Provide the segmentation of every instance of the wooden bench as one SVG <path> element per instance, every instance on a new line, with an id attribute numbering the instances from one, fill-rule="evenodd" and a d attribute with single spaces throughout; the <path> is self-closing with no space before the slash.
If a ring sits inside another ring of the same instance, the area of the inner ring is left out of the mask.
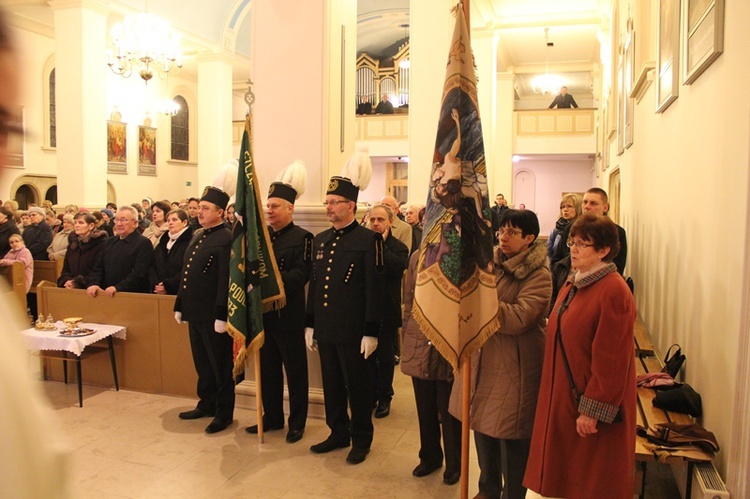
<path id="1" fill-rule="evenodd" d="M 646 428 L 659 424 L 671 422 L 682 424 L 690 424 L 696 422 L 690 415 L 663 410 L 654 406 L 653 401 L 656 395 L 656 390 L 652 388 L 637 387 L 637 425 Z M 647 463 L 655 461 L 656 457 L 646 446 L 648 442 L 645 437 L 636 435 L 635 449 L 637 466 L 636 475 L 636 493 L 640 498 L 644 498 Z M 660 372 L 663 366 L 659 358 L 653 355 L 649 356 L 644 355 L 636 358 L 636 374 Z M 691 497 L 693 467 L 695 462 L 678 456 L 670 456 L 664 462 L 669 464 L 676 463 L 687 463 L 688 468 L 686 486 L 686 497 Z"/>
<path id="2" fill-rule="evenodd" d="M 34 261 L 34 271 L 30 293 L 37 293 L 36 287 L 40 281 L 47 281 L 56 286 L 57 281 L 61 274 L 64 262 L 63 258 L 55 261 L 37 260 Z"/>
<path id="3" fill-rule="evenodd" d="M 652 340 L 642 319 L 638 317 L 634 326 L 634 332 L 636 356 L 638 357 L 649 356 L 655 356 L 655 349 Z"/>
<path id="4" fill-rule="evenodd" d="M 121 325 L 127 327 L 127 340 L 115 342 L 115 354 L 120 387 L 131 390 L 191 397 L 195 397 L 197 378 L 192 358 L 187 324 L 177 324 L 173 316 L 175 296 L 119 292 L 112 299 L 103 295 L 92 298 L 83 290 L 58 288 L 52 283 L 41 281 L 37 290 L 39 314 L 50 315 L 57 321 L 67 317 L 82 317 L 84 322 Z M 112 370 L 110 360 L 105 356 L 93 356 L 88 360 L 84 376 L 84 383 L 99 386 L 112 387 Z M 63 380 L 62 366 L 58 362 L 45 361 L 44 368 L 49 379 Z"/>
<path id="5" fill-rule="evenodd" d="M 0 271 L 8 284 L 9 288 L 8 294 L 14 296 L 24 316 L 27 316 L 26 290 L 25 279 L 25 268 L 23 262 L 19 261 L 15 261 L 12 265 L 4 267 L 0 267 Z"/>

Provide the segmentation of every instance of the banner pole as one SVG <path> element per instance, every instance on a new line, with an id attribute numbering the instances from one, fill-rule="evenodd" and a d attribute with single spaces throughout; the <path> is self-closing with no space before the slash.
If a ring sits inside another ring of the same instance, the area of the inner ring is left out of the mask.
<path id="1" fill-rule="evenodd" d="M 258 430 L 258 438 L 260 444 L 264 443 L 264 432 L 262 408 L 262 399 L 261 376 L 260 362 L 259 349 L 255 348 L 253 353 L 255 373 L 256 389 L 256 414 Z"/>
<path id="2" fill-rule="evenodd" d="M 461 499 L 468 499 L 469 469 L 469 455 L 470 441 L 469 443 L 470 429 L 471 371 L 471 357 L 467 356 L 462 365 L 462 415 L 461 419 L 462 423 L 461 467 Z"/>

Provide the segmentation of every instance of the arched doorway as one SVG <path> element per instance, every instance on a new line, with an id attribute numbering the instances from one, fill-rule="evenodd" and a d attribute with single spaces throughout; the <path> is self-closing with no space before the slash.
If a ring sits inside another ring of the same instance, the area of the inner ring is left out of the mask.
<path id="1" fill-rule="evenodd" d="M 513 192 L 513 204 L 515 209 L 519 209 L 520 205 L 524 204 L 526 209 L 535 210 L 536 196 L 536 179 L 532 171 L 524 169 L 518 169 L 514 175 Z"/>
<path id="2" fill-rule="evenodd" d="M 23 184 L 16 191 L 14 198 L 18 203 L 19 209 L 26 210 L 28 209 L 30 204 L 38 204 L 38 202 L 35 191 L 32 187 L 27 184 Z"/>
<path id="3" fill-rule="evenodd" d="M 57 203 L 57 185 L 52 185 L 46 192 L 45 196 L 45 200 L 51 201 L 50 202 L 54 205 L 58 204 Z"/>

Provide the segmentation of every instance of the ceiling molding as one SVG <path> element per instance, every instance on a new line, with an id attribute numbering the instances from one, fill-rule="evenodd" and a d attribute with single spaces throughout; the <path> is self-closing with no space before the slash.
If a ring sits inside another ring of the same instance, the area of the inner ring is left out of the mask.
<path id="1" fill-rule="evenodd" d="M 12 12 L 11 14 L 6 17 L 8 24 L 22 30 L 26 31 L 52 39 L 55 39 L 55 32 L 54 27 L 42 22 L 21 16 Z"/>

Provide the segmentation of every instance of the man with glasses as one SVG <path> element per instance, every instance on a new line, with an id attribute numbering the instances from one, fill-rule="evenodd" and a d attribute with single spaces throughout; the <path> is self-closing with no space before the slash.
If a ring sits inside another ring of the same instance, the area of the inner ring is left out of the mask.
<path id="1" fill-rule="evenodd" d="M 324 204 L 328 221 L 334 226 L 315 236 L 313 247 L 313 267 L 308 296 L 305 337 L 309 351 L 319 349 L 327 426 L 331 432 L 327 439 L 311 447 L 312 452 L 321 454 L 352 445 L 346 461 L 351 464 L 362 463 L 369 452 L 373 436 L 372 413 L 375 401 L 375 353 L 382 318 L 383 280 L 383 242 L 381 236 L 355 222 L 356 202 L 361 182 L 345 177 L 332 177 L 329 183 Z M 370 168 L 369 157 L 362 153 L 361 163 Z M 347 404 L 351 412 L 351 419 L 347 410 Z"/>
<path id="2" fill-rule="evenodd" d="M 143 236 L 136 230 L 138 225 L 138 212 L 131 206 L 123 206 L 118 209 L 114 219 L 114 236 L 109 238 L 104 249 L 99 255 L 97 262 L 92 273 L 87 292 L 92 298 L 103 292 L 107 297 L 112 297 L 118 292 L 149 293 L 148 273 L 153 259 L 153 247 L 149 239 Z"/>

